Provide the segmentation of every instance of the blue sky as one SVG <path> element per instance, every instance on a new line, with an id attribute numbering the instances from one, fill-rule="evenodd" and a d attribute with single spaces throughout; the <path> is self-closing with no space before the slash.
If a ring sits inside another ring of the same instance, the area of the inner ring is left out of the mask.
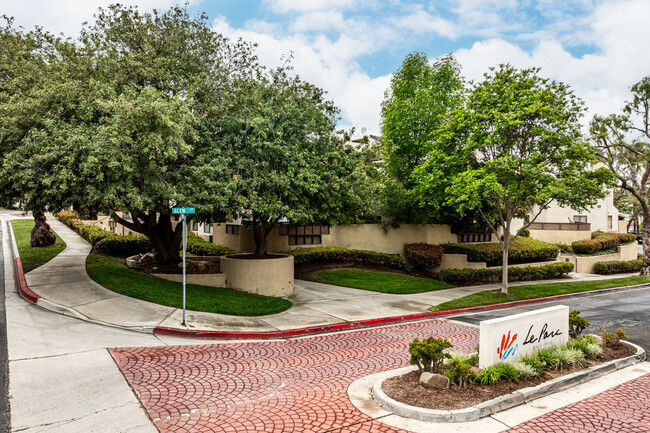
<path id="1" fill-rule="evenodd" d="M 594 114 L 617 112 L 629 94 L 628 88 L 650 72 L 650 56 L 646 55 L 650 42 L 650 0 L 467 0 L 443 1 L 387 0 L 379 1 L 357 0 L 192 0 L 190 11 L 208 13 L 215 30 L 233 38 L 239 37 L 259 44 L 258 53 L 262 62 L 270 66 L 278 65 L 282 56 L 292 52 L 294 71 L 305 79 L 325 89 L 341 111 L 340 127 L 366 128 L 369 133 L 380 133 L 380 105 L 391 78 L 408 52 L 419 51 L 426 53 L 431 59 L 454 51 L 466 78 L 479 80 L 489 67 L 508 62 L 518 67 L 539 66 L 543 76 L 568 83 L 585 102 L 589 110 L 584 123 Z M 81 22 L 92 19 L 93 11 L 111 2 L 103 0 L 0 0 L 0 12 L 15 16 L 17 23 L 26 27 L 40 25 L 52 31 L 73 35 L 79 30 Z M 164 9 L 177 2 L 173 0 L 123 0 L 127 4 L 135 4 L 144 9 Z"/>

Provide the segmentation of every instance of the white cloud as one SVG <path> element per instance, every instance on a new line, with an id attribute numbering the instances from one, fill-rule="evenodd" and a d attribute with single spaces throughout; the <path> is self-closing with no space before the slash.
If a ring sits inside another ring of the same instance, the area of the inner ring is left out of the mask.
<path id="1" fill-rule="evenodd" d="M 264 3 L 268 5 L 275 13 L 300 12 L 306 12 L 327 10 L 336 9 L 349 9 L 359 5 L 359 0 L 264 0 Z"/>
<path id="2" fill-rule="evenodd" d="M 449 38 L 457 38 L 460 32 L 459 26 L 448 20 L 431 14 L 420 7 L 409 15 L 389 18 L 388 22 L 403 30 L 407 30 L 413 33 L 424 33 L 433 32 L 439 35 Z"/>
<path id="3" fill-rule="evenodd" d="M 67 36 L 77 36 L 84 21 L 93 22 L 93 15 L 97 13 L 99 7 L 105 8 L 117 1 L 113 0 L 0 0 L 0 14 L 14 17 L 16 25 L 22 26 L 29 31 L 37 25 L 52 33 L 58 34 L 62 32 Z M 123 0 L 118 3 L 125 5 L 138 5 L 141 10 L 159 9 L 164 10 L 180 2 L 177 0 Z"/>
<path id="4" fill-rule="evenodd" d="M 343 119 L 341 124 L 347 127 L 368 128 L 369 133 L 379 133 L 380 107 L 383 95 L 390 82 L 390 75 L 373 78 L 361 70 L 355 60 L 361 54 L 375 49 L 371 38 L 363 34 L 358 38 L 343 34 L 335 42 L 322 35 L 309 40 L 299 35 L 277 35 L 258 32 L 251 29 L 235 29 L 222 17 L 214 21 L 213 28 L 218 32 L 230 38 L 241 38 L 258 44 L 257 53 L 262 64 L 272 67 L 281 65 L 283 56 L 293 51 L 294 57 L 292 64 L 294 73 L 328 92 L 328 97 L 340 108 Z"/>
<path id="5" fill-rule="evenodd" d="M 346 24 L 341 12 L 330 10 L 328 11 L 322 11 L 305 13 L 298 17 L 291 25 L 290 30 L 296 32 L 303 32 L 321 30 L 331 31 L 332 30 L 341 30 L 345 29 Z"/>

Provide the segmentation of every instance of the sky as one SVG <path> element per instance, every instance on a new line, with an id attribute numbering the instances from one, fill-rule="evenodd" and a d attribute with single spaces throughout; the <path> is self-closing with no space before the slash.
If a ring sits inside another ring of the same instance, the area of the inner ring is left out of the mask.
<path id="1" fill-rule="evenodd" d="M 381 104 L 391 79 L 408 53 L 416 51 L 425 53 L 431 60 L 454 52 L 466 79 L 480 81 L 489 68 L 506 62 L 518 68 L 541 67 L 540 75 L 568 84 L 585 103 L 588 110 L 582 123 L 587 124 L 594 114 L 604 115 L 619 112 L 626 99 L 630 98 L 629 87 L 650 73 L 650 24 L 650 0 L 435 0 L 431 1 L 391 0 L 189 0 L 189 10 L 194 13 L 206 12 L 215 31 L 231 37 L 258 43 L 257 53 L 262 63 L 270 67 L 281 65 L 288 55 L 293 55 L 292 65 L 296 74 L 328 92 L 328 97 L 341 109 L 339 126 L 377 135 L 381 134 Z M 83 21 L 91 21 L 98 7 L 107 6 L 112 1 L 96 0 L 0 0 L 0 13 L 15 17 L 15 24 L 29 29 L 38 24 L 51 32 L 77 36 Z M 121 4 L 136 5 L 143 10 L 164 10 L 178 2 L 174 0 L 122 0 Z"/>

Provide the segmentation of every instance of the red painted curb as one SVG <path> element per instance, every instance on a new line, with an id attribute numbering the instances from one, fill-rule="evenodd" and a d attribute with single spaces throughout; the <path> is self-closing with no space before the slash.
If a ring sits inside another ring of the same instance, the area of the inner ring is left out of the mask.
<path id="1" fill-rule="evenodd" d="M 30 290 L 26 282 L 25 276 L 24 274 L 20 257 L 16 257 L 15 260 L 18 288 L 20 293 L 26 300 L 35 304 L 37 303 L 37 299 L 42 298 Z"/>
<path id="2" fill-rule="evenodd" d="M 279 331 L 258 332 L 236 331 L 225 331 L 189 330 L 165 327 L 154 327 L 154 334 L 204 339 L 277 339 L 311 335 L 377 326 L 394 324 L 403 322 L 412 321 L 473 312 L 487 311 L 491 310 L 569 298 L 571 294 L 565 294 L 548 297 L 524 300 L 450 310 L 420 313 L 415 314 L 347 322 L 330 325 L 301 328 Z"/>

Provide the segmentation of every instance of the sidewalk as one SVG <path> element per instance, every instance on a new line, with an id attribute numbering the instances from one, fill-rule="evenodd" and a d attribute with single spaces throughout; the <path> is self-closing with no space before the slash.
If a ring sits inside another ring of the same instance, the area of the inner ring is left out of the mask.
<path id="1" fill-rule="evenodd" d="M 243 317 L 192 311 L 186 313 L 186 326 L 181 325 L 183 310 L 147 302 L 117 294 L 92 281 L 86 272 L 85 261 L 92 247 L 82 238 L 53 217 L 47 221 L 68 246 L 65 250 L 49 262 L 25 275 L 25 281 L 29 291 L 34 293 L 32 302 L 46 309 L 91 322 L 140 332 L 212 338 L 279 338 L 429 318 L 442 315 L 429 312 L 429 307 L 474 293 L 500 287 L 496 284 L 456 288 L 410 295 L 392 295 L 301 280 L 295 280 L 295 292 L 287 298 L 295 304 L 288 310 L 278 314 L 256 317 Z M 620 277 L 624 275 L 604 276 L 584 274 L 572 274 L 575 280 L 588 280 Z M 540 282 L 521 282 L 512 285 L 536 284 Z M 563 281 L 567 280 L 552 280 L 545 282 Z"/>

